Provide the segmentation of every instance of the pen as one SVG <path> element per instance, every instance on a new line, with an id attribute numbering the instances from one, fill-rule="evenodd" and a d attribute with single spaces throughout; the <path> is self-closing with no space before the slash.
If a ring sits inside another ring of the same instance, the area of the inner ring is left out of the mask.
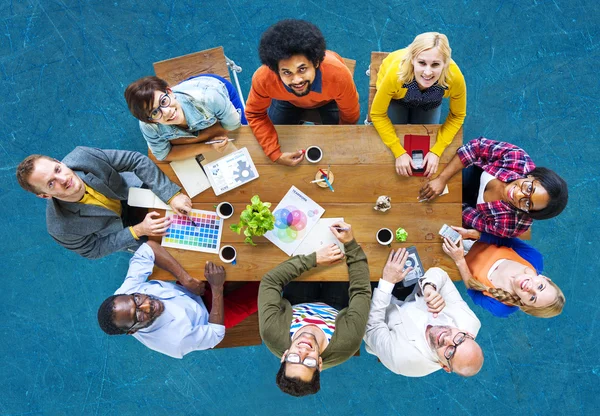
<path id="1" fill-rule="evenodd" d="M 346 231 L 350 229 L 351 228 L 345 227 L 332 227 L 334 228 L 338 231 Z"/>
<path id="2" fill-rule="evenodd" d="M 325 181 L 327 185 L 333 193 L 334 191 L 334 190 L 331 184 L 327 178 L 326 177 L 322 179 L 326 180 Z"/>
<path id="3" fill-rule="evenodd" d="M 231 141 L 235 141 L 235 139 L 224 139 L 220 140 L 215 140 L 203 142 L 203 144 L 216 144 L 221 143 L 227 140 Z"/>
<path id="4" fill-rule="evenodd" d="M 329 163 L 327 172 L 326 174 L 327 178 L 329 178 L 330 170 L 330 166 L 331 166 Z"/>
<path id="5" fill-rule="evenodd" d="M 311 181 L 311 183 L 316 183 L 325 181 L 325 179 L 319 179 Z"/>
<path id="6" fill-rule="evenodd" d="M 328 176 L 327 173 L 323 171 L 323 170 L 319 168 L 319 170 L 322 174 L 323 176 L 327 177 L 328 180 Z"/>

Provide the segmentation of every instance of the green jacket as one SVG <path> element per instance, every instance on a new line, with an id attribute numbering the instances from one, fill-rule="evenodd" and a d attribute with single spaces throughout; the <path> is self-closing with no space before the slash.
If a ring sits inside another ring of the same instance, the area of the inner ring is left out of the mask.
<path id="1" fill-rule="evenodd" d="M 336 320 L 336 327 L 330 342 L 321 355 L 323 362 L 323 370 L 335 366 L 349 359 L 359 349 L 364 335 L 369 313 L 371 293 L 369 271 L 365 253 L 355 240 L 345 243 L 346 262 L 349 274 L 349 306 L 338 313 Z M 295 256 L 284 262 L 263 276 L 260 286 L 258 300 L 259 325 L 261 338 L 272 353 L 279 357 L 291 346 L 290 329 L 292 318 L 292 306 L 289 301 L 282 297 L 283 287 L 304 272 L 316 267 L 316 253 L 307 256 L 303 255 Z"/>

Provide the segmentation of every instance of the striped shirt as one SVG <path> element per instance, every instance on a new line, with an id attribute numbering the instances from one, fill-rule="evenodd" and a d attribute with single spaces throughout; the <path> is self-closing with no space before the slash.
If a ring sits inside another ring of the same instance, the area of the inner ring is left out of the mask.
<path id="1" fill-rule="evenodd" d="M 324 303 L 317 302 L 315 303 L 308 303 L 298 304 L 293 306 L 293 317 L 290 328 L 290 337 L 293 339 L 296 332 L 303 327 L 307 325 L 314 325 L 320 328 L 324 333 L 329 343 L 335 329 L 335 322 L 338 312 L 336 309 Z"/>

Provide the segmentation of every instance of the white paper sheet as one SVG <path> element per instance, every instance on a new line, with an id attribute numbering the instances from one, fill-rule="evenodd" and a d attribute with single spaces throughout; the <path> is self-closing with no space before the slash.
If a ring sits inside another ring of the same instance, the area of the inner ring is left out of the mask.
<path id="1" fill-rule="evenodd" d="M 170 162 L 170 164 L 189 197 L 192 198 L 207 189 L 211 187 L 211 185 L 204 171 L 195 158 L 191 158 L 183 160 Z"/>
<path id="2" fill-rule="evenodd" d="M 145 189 L 133 187 L 130 187 L 128 194 L 128 202 L 127 202 L 129 206 L 147 208 L 164 209 L 168 210 L 171 208 L 165 203 L 149 189 Z"/>
<path id="3" fill-rule="evenodd" d="M 265 234 L 265 237 L 287 254 L 291 256 L 318 221 L 323 214 L 325 210 L 293 185 L 273 212 L 275 219 L 275 228 Z"/>
<path id="4" fill-rule="evenodd" d="M 293 253 L 293 255 L 307 255 L 312 253 L 324 246 L 332 244 L 337 244 L 341 249 L 341 251 L 345 253 L 344 246 L 334 235 L 329 228 L 333 223 L 345 220 L 342 218 L 321 218 L 306 236 L 298 247 Z"/>

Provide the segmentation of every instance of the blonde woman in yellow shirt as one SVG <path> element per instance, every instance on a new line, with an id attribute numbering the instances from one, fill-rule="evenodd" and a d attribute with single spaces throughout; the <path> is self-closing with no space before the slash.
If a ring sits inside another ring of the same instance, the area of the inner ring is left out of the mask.
<path id="1" fill-rule="evenodd" d="M 376 85 L 377 89 L 370 112 L 371 119 L 381 138 L 392 151 L 396 159 L 395 165 L 398 175 L 409 176 L 416 167 L 411 157 L 402 146 L 392 124 L 438 124 L 440 120 L 442 98 L 449 98 L 449 114 L 437 134 L 437 141 L 424 158 L 425 175 L 429 177 L 436 173 L 440 156 L 453 139 L 463 123 L 466 115 L 466 87 L 464 78 L 459 68 L 451 58 L 451 49 L 446 36 L 436 32 L 419 34 L 409 46 L 391 53 L 384 59 L 380 68 Z"/>

